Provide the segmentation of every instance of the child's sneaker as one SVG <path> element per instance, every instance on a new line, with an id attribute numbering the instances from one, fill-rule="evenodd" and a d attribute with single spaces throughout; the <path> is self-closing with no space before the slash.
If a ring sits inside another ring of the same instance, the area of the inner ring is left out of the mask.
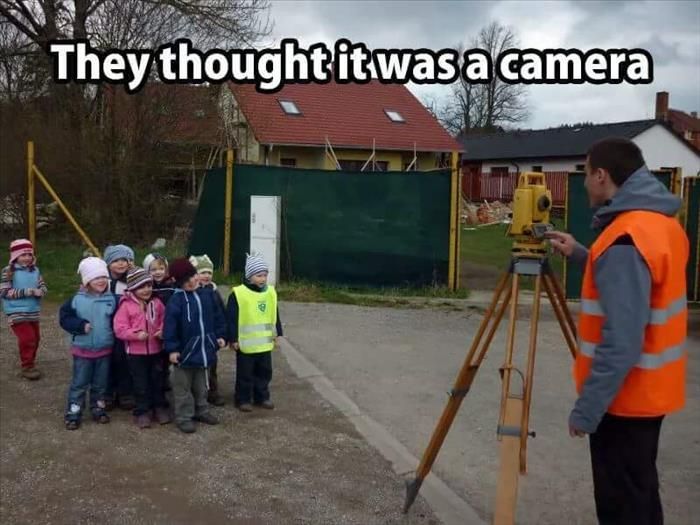
<path id="1" fill-rule="evenodd" d="M 209 413 L 205 413 L 200 415 L 193 418 L 196 421 L 204 423 L 210 425 L 217 425 L 219 422 L 218 418 L 217 418 L 213 415 Z"/>
<path id="2" fill-rule="evenodd" d="M 238 409 L 243 412 L 252 412 L 253 408 L 251 404 L 249 403 L 243 403 L 238 406 Z"/>
<path id="3" fill-rule="evenodd" d="M 156 408 L 154 412 L 155 419 L 158 423 L 162 425 L 170 423 L 172 420 L 168 409 L 164 408 Z"/>
<path id="4" fill-rule="evenodd" d="M 78 420 L 66 420 L 65 423 L 65 428 L 68 430 L 77 430 L 80 426 L 80 421 Z"/>
<path id="5" fill-rule="evenodd" d="M 184 433 L 193 433 L 196 431 L 196 427 L 193 421 L 192 420 L 188 420 L 186 421 L 182 421 L 177 423 L 177 428 L 183 432 Z"/>
<path id="6" fill-rule="evenodd" d="M 141 429 L 150 428 L 151 424 L 151 419 L 149 415 L 147 414 L 140 414 L 142 415 L 134 416 L 134 422 L 139 429 Z"/>
<path id="7" fill-rule="evenodd" d="M 275 408 L 274 404 L 269 400 L 266 400 L 256 406 L 258 406 L 265 409 L 271 410 Z"/>

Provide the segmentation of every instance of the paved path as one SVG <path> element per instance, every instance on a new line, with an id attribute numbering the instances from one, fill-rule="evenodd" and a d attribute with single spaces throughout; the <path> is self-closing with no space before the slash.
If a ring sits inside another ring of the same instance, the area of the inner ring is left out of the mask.
<path id="1" fill-rule="evenodd" d="M 415 457 L 420 457 L 427 444 L 481 316 L 478 311 L 450 312 L 427 309 L 416 310 L 371 308 L 337 305 L 283 303 L 281 313 L 290 342 L 365 414 L 382 426 Z M 574 396 L 570 374 L 571 359 L 552 313 L 543 312 L 540 328 L 531 423 L 538 436 L 528 442 L 528 475 L 520 479 L 518 524 L 589 524 L 595 522 L 587 441 L 568 438 L 566 421 Z M 434 470 L 441 479 L 475 509 L 482 520 L 490 520 L 494 502 L 498 461 L 498 452 L 495 431 L 500 397 L 500 382 L 497 369 L 503 359 L 504 333 L 501 329 L 440 453 Z M 696 423 L 700 401 L 700 323 L 693 321 L 695 334 L 689 345 L 691 352 L 687 409 L 680 414 L 669 417 L 663 427 L 659 460 L 667 523 L 690 524 L 700 513 L 700 436 Z M 527 328 L 523 322 L 517 334 L 520 341 L 527 341 Z"/>

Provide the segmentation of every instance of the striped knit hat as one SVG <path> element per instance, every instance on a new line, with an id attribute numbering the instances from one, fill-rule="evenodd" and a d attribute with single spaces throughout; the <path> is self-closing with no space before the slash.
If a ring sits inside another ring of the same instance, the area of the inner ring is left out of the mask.
<path id="1" fill-rule="evenodd" d="M 254 275 L 263 272 L 269 272 L 269 267 L 260 254 L 252 253 L 254 254 L 247 254 L 247 257 L 245 267 L 245 278 L 248 279 Z"/>
<path id="2" fill-rule="evenodd" d="M 138 267 L 136 267 L 129 270 L 127 274 L 127 290 L 132 291 L 136 290 L 142 286 L 154 282 L 151 276 L 145 269 Z"/>
<path id="3" fill-rule="evenodd" d="M 10 247 L 10 255 L 9 264 L 11 265 L 22 255 L 27 254 L 31 254 L 34 258 L 33 265 L 36 259 L 34 255 L 33 246 L 29 240 L 25 239 L 18 239 L 11 242 Z"/>

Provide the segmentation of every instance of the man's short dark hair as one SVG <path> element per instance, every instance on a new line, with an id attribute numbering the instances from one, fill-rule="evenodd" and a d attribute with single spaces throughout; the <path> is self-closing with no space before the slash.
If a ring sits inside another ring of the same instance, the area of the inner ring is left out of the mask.
<path id="1" fill-rule="evenodd" d="M 621 186 L 627 179 L 631 175 L 645 164 L 644 158 L 640 149 L 635 143 L 628 139 L 612 137 L 601 140 L 590 147 L 587 153 L 589 165 L 591 169 L 603 169 L 608 172 L 616 186 Z"/>

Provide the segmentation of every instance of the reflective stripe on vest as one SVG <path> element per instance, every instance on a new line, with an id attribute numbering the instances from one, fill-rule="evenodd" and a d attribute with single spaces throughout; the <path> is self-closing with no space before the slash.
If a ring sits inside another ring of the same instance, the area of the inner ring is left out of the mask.
<path id="1" fill-rule="evenodd" d="M 649 269 L 651 278 L 650 311 L 645 327 L 642 352 L 636 365 L 630 370 L 607 411 L 615 415 L 633 417 L 648 417 L 666 414 L 681 408 L 685 403 L 687 316 L 685 269 L 689 253 L 688 240 L 679 223 L 674 219 L 655 212 L 631 211 L 619 215 L 601 233 L 591 248 L 584 273 L 579 320 L 579 348 L 574 367 L 577 390 L 581 393 L 591 368 L 597 347 L 603 340 L 603 329 L 606 320 L 604 305 L 600 303 L 594 277 L 595 261 L 621 236 L 628 235 Z M 623 333 L 613 337 L 624 337 Z"/>
<path id="2" fill-rule="evenodd" d="M 274 350 L 274 343 L 277 309 L 277 299 L 276 292 L 272 286 L 263 292 L 255 292 L 242 285 L 233 289 L 239 308 L 238 325 L 238 342 L 242 353 L 251 354 Z"/>

